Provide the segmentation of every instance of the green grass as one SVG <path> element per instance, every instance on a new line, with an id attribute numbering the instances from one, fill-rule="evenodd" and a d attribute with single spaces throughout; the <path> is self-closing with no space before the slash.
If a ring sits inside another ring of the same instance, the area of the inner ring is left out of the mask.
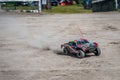
<path id="1" fill-rule="evenodd" d="M 30 9 L 35 10 L 38 8 L 36 7 L 24 6 L 18 6 L 17 5 L 16 10 L 32 10 Z"/>
<path id="2" fill-rule="evenodd" d="M 35 10 L 37 9 L 36 5 L 35 7 L 29 6 L 15 6 L 17 7 L 13 6 L 16 4 L 13 2 L 7 2 L 6 5 L 2 6 L 2 9 L 7 10 L 32 10 L 30 9 Z"/>
<path id="3" fill-rule="evenodd" d="M 65 13 L 69 14 L 74 13 L 92 13 L 92 10 L 87 10 L 82 7 L 82 6 L 75 5 L 72 5 L 68 6 L 52 6 L 52 9 L 49 10 L 43 9 L 42 12 L 49 13 Z M 7 6 L 3 6 L 3 8 L 1 9 L 8 10 L 37 10 L 37 5 L 36 7 L 26 6 L 21 6 L 13 7 L 15 6 L 11 3 L 12 4 L 7 4 Z"/>
<path id="4" fill-rule="evenodd" d="M 36 10 L 38 8 L 36 7 L 24 6 L 16 6 L 18 7 L 10 6 L 5 6 L 1 8 L 5 10 L 7 9 L 8 10 Z"/>
<path id="5" fill-rule="evenodd" d="M 52 13 L 69 13 L 67 14 L 74 13 L 91 13 L 93 11 L 91 10 L 87 10 L 83 9 L 83 7 L 75 5 L 70 5 L 72 6 L 53 6 L 51 10 L 43 10 L 43 12 Z"/>

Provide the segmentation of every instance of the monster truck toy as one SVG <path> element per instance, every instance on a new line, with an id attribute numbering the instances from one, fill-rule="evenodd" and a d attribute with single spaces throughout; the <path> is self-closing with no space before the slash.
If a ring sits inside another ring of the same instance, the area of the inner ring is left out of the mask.
<path id="1" fill-rule="evenodd" d="M 90 42 L 86 39 L 82 38 L 81 39 L 72 41 L 69 42 L 61 45 L 61 47 L 63 51 L 64 54 L 70 54 L 68 53 L 75 54 L 76 54 L 78 58 L 82 58 L 85 57 L 86 54 L 93 53 L 97 56 L 99 56 L 101 53 L 101 51 L 98 45 L 98 43 L 94 42 Z"/>

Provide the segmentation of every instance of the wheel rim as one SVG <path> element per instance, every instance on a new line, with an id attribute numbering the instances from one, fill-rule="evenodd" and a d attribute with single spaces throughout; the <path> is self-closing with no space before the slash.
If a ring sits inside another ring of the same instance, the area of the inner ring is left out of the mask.
<path id="1" fill-rule="evenodd" d="M 85 55 L 85 53 L 84 52 L 80 50 L 77 54 L 78 59 L 79 58 L 83 58 Z"/>
<path id="2" fill-rule="evenodd" d="M 68 54 L 67 49 L 65 47 L 63 50 L 64 54 Z"/>
<path id="3" fill-rule="evenodd" d="M 95 54 L 97 56 L 98 56 L 102 53 L 101 52 L 100 48 L 97 48 Z"/>
<path id="4" fill-rule="evenodd" d="M 81 54 L 79 53 L 76 55 L 79 57 L 81 57 Z"/>

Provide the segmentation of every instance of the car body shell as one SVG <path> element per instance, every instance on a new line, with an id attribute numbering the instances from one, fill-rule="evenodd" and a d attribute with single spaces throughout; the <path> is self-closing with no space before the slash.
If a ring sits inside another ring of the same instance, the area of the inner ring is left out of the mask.
<path id="1" fill-rule="evenodd" d="M 81 50 L 85 53 L 91 53 L 95 51 L 98 46 L 98 43 L 94 42 L 90 42 L 84 43 L 84 42 L 80 44 L 75 45 L 77 46 L 73 45 L 69 45 L 70 41 L 69 43 L 66 43 L 62 45 L 61 44 L 61 48 L 66 48 L 67 49 L 69 53 L 75 54 L 78 53 L 79 50 Z"/>

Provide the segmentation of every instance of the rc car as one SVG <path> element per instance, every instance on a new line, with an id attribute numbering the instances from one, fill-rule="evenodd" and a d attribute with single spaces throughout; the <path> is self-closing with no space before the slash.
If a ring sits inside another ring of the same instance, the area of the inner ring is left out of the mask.
<path id="1" fill-rule="evenodd" d="M 81 39 L 72 41 L 69 42 L 61 45 L 61 46 L 63 53 L 67 55 L 68 54 L 74 54 L 79 58 L 81 58 L 86 57 L 84 56 L 90 53 L 94 53 L 97 57 L 98 56 L 101 54 L 101 51 L 99 47 L 98 43 L 94 42 L 90 42 L 86 39 L 82 38 Z"/>

